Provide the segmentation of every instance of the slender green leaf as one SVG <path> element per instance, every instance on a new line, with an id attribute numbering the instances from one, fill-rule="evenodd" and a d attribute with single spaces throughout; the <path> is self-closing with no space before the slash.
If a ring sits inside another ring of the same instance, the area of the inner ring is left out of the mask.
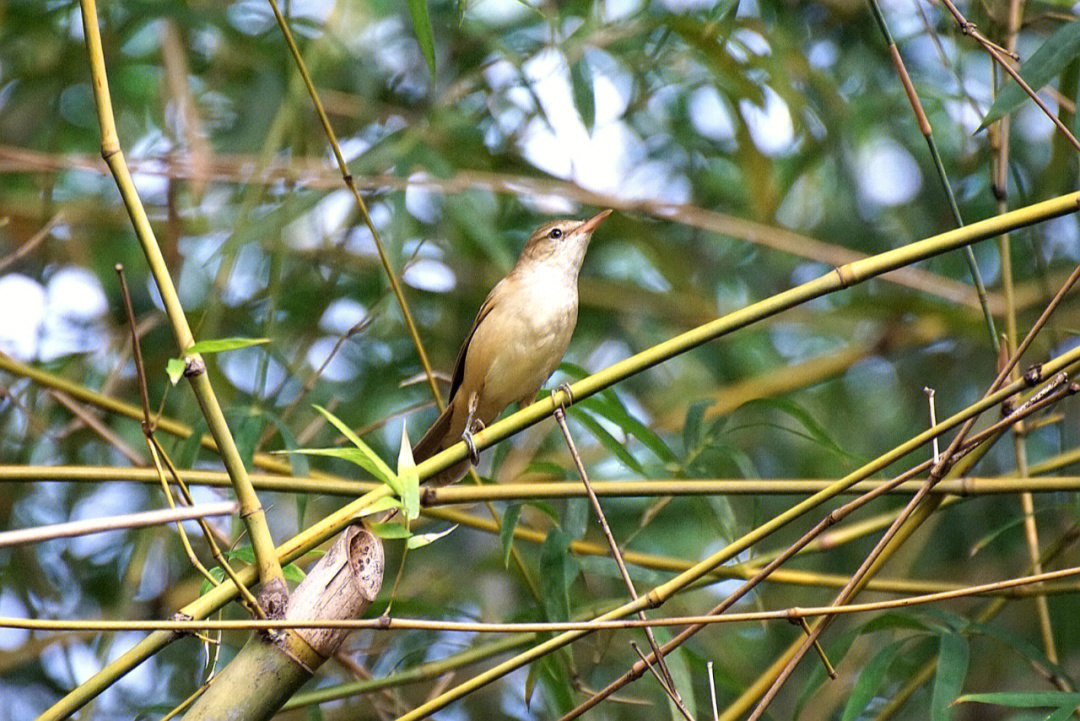
<path id="1" fill-rule="evenodd" d="M 586 128 L 591 132 L 595 124 L 595 107 L 592 74 L 587 61 L 584 57 L 570 67 L 570 73 L 574 104 L 579 113 Z"/>
<path id="2" fill-rule="evenodd" d="M 1080 707 L 1080 693 L 1074 692 L 1048 691 L 1009 691 L 1007 692 L 998 692 L 966 694 L 956 699 L 956 703 L 983 703 L 1018 708 L 1058 708 L 1063 706 Z"/>
<path id="3" fill-rule="evenodd" d="M 198 341 L 184 351 L 184 355 L 205 354 L 223 352 L 252 346 L 267 343 L 271 340 L 268 338 L 253 338 L 232 337 L 228 338 L 213 339 Z"/>
<path id="4" fill-rule="evenodd" d="M 740 410 L 758 407 L 766 408 L 782 412 L 800 424 L 809 436 L 809 437 L 838 456 L 849 461 L 862 462 L 860 458 L 842 449 L 831 437 L 822 425 L 808 412 L 796 403 L 788 399 L 780 398 L 761 398 L 748 401 L 740 406 Z"/>
<path id="5" fill-rule="evenodd" d="M 1056 675 L 1071 681 L 1068 672 L 1059 665 L 1050 661 L 1041 647 L 1024 637 L 994 624 L 987 623 L 983 624 L 975 623 L 968 626 L 970 632 L 990 637 L 1008 646 L 1023 658 L 1039 667 L 1050 671 Z"/>
<path id="6" fill-rule="evenodd" d="M 407 545 L 408 549 L 417 549 L 428 545 L 448 535 L 458 527 L 458 523 L 442 531 L 413 535 L 408 538 Z"/>
<path id="7" fill-rule="evenodd" d="M 886 646 L 873 656 L 860 673 L 849 695 L 842 717 L 842 721 L 855 721 L 868 706 L 882 685 L 890 668 L 908 639 L 901 639 Z"/>
<path id="8" fill-rule="evenodd" d="M 409 538 L 412 534 L 407 528 L 398 523 L 389 522 L 385 523 L 372 523 L 369 528 L 379 537 L 385 539 L 398 539 Z"/>
<path id="9" fill-rule="evenodd" d="M 183 376 L 184 371 L 186 367 L 186 361 L 181 358 L 170 358 L 166 364 L 166 373 L 172 385 L 177 385 Z"/>
<path id="10" fill-rule="evenodd" d="M 644 474 L 643 468 L 618 440 L 602 427 L 599 422 L 583 409 L 575 405 L 570 408 L 571 415 L 583 426 L 628 468 L 638 474 Z"/>
<path id="11" fill-rule="evenodd" d="M 354 464 L 369 472 L 378 480 L 387 484 L 400 497 L 398 480 L 392 472 L 387 476 L 383 477 L 383 470 L 376 464 L 372 462 L 371 454 L 357 448 L 301 448 L 303 449 L 273 451 L 274 454 L 301 454 L 311 456 L 318 456 L 338 458 Z"/>
<path id="12" fill-rule="evenodd" d="M 566 500 L 566 510 L 563 527 L 569 537 L 573 539 L 580 539 L 585 535 L 591 513 L 591 504 L 587 498 L 572 498 Z"/>
<path id="13" fill-rule="evenodd" d="M 503 550 L 504 568 L 508 568 L 511 555 L 514 529 L 516 528 L 522 509 L 522 503 L 513 503 L 508 505 L 504 513 L 500 529 L 500 540 Z"/>
<path id="14" fill-rule="evenodd" d="M 416 38 L 427 63 L 430 74 L 433 82 L 436 76 L 434 38 L 427 0 L 407 0 L 408 11 Z"/>
<path id="15" fill-rule="evenodd" d="M 940 639 L 938 661 L 931 702 L 931 721 L 948 721 L 952 716 L 952 706 L 960 694 L 967 674 L 969 659 L 969 644 L 965 637 L 957 633 L 942 633 Z"/>
<path id="16" fill-rule="evenodd" d="M 556 527 L 550 530 L 541 548 L 540 557 L 540 587 L 549 620 L 568 620 L 570 612 L 569 590 L 579 571 L 579 564 L 569 551 L 570 538 L 562 530 Z"/>
<path id="17" fill-rule="evenodd" d="M 1077 707 L 1077 704 L 1073 703 L 1073 704 L 1063 706 L 1045 717 L 1044 721 L 1065 721 L 1073 717 Z"/>
<path id="18" fill-rule="evenodd" d="M 1055 77 L 1059 75 L 1068 63 L 1080 53 L 1080 20 L 1075 20 L 1062 26 L 1041 45 L 1029 59 L 1022 64 L 1019 74 L 1033 91 L 1038 92 Z M 1017 109 L 1029 96 L 1015 81 L 1010 78 L 991 106 L 976 132 L 983 130 L 994 122 Z"/>
<path id="19" fill-rule="evenodd" d="M 403 495 L 401 485 L 396 475 L 385 462 L 344 423 L 332 413 L 319 405 L 312 406 L 319 412 L 347 438 L 363 456 L 364 462 L 357 460 L 353 461 L 373 474 L 378 479 L 389 485 L 399 496 Z"/>
<path id="20" fill-rule="evenodd" d="M 397 474 L 401 487 L 401 496 L 407 520 L 411 521 L 416 519 L 420 512 L 419 489 L 419 479 L 407 431 L 407 426 L 403 422 L 401 438 L 401 444 L 399 453 Z"/>

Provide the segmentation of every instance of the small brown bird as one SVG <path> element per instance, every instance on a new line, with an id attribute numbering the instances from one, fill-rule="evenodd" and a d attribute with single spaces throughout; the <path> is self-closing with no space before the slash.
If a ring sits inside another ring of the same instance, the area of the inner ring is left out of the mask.
<path id="1" fill-rule="evenodd" d="M 575 328 L 578 308 L 577 278 L 593 231 L 613 211 L 605 210 L 587 220 L 560 220 L 544 224 L 531 235 L 514 267 L 488 294 L 458 354 L 453 371 L 448 406 L 412 450 L 418 463 L 462 440 L 472 448 L 471 433 L 491 423 L 511 402 L 532 403 L 541 387 L 561 361 Z M 439 486 L 457 481 L 467 472 L 468 459 L 437 473 L 426 481 Z"/>

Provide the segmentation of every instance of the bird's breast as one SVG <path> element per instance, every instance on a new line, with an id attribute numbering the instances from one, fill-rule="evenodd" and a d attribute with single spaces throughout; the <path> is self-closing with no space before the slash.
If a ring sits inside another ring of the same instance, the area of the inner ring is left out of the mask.
<path id="1" fill-rule="evenodd" d="M 568 279 L 562 274 L 537 271 L 514 279 L 476 332 L 471 346 L 490 349 L 485 358 L 476 358 L 476 368 L 465 368 L 483 373 L 485 406 L 489 401 L 496 415 L 509 403 L 531 397 L 556 368 L 566 350 L 576 324 L 577 312 L 577 296 L 576 279 Z"/>

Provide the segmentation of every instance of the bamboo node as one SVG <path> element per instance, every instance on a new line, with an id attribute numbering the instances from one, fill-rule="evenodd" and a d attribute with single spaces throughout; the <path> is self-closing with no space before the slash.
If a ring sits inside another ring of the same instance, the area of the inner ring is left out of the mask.
<path id="1" fill-rule="evenodd" d="M 185 358 L 185 364 L 183 374 L 184 378 L 191 378 L 206 373 L 206 367 L 205 362 L 200 356 L 189 356 Z"/>

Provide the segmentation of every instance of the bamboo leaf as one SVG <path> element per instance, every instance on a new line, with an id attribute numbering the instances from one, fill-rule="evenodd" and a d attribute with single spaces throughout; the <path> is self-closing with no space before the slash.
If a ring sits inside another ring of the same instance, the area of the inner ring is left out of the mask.
<path id="1" fill-rule="evenodd" d="M 601 426 L 599 422 L 583 409 L 576 405 L 569 408 L 576 421 L 586 428 L 603 446 L 612 453 L 626 466 L 634 472 L 644 475 L 644 470 L 638 462 L 614 436 Z"/>
<path id="2" fill-rule="evenodd" d="M 504 568 L 508 568 L 511 554 L 513 538 L 513 532 L 517 525 L 521 513 L 522 507 L 522 503 L 514 503 L 507 506 L 503 516 L 500 528 L 500 540 L 503 551 Z"/>
<path id="3" fill-rule="evenodd" d="M 850 693 L 842 717 L 841 721 L 853 721 L 858 718 L 867 707 L 883 683 L 890 668 L 908 639 L 902 639 L 888 645 L 879 651 L 864 667 Z"/>
<path id="4" fill-rule="evenodd" d="M 550 530 L 541 548 L 540 557 L 540 585 L 546 611 L 550 620 L 568 620 L 570 613 L 569 590 L 579 571 L 578 561 L 569 553 L 570 538 L 562 530 L 556 527 Z"/>
<path id="5" fill-rule="evenodd" d="M 420 511 L 419 492 L 419 479 L 407 431 L 407 426 L 403 422 L 401 438 L 401 444 L 399 453 L 397 474 L 401 487 L 401 497 L 406 517 L 410 521 L 415 520 L 419 515 Z"/>
<path id="6" fill-rule="evenodd" d="M 370 529 L 380 538 L 393 540 L 398 539 L 409 538 L 412 534 L 407 528 L 398 523 L 387 522 L 389 523 L 374 523 L 370 525 Z"/>
<path id="7" fill-rule="evenodd" d="M 184 351 L 184 355 L 205 354 L 222 352 L 268 343 L 270 338 L 253 338 L 231 337 L 229 338 L 202 340 L 195 343 Z"/>
<path id="8" fill-rule="evenodd" d="M 433 32 L 427 0 L 407 0 L 407 7 L 415 35 L 427 64 L 432 80 L 436 78 L 434 41 Z"/>
<path id="9" fill-rule="evenodd" d="M 574 104 L 578 111 L 587 130 L 591 132 L 595 124 L 595 106 L 592 75 L 586 59 L 584 57 L 570 67 L 570 75 Z"/>
<path id="10" fill-rule="evenodd" d="M 1021 67 L 1019 73 L 1022 79 L 1030 86 L 1033 91 L 1038 92 L 1054 78 L 1060 74 L 1068 63 L 1080 53 L 1080 20 L 1075 20 L 1062 26 L 1041 45 Z M 991 106 L 976 132 L 981 131 L 994 122 L 1017 109 L 1029 96 L 1011 77 Z"/>
<path id="11" fill-rule="evenodd" d="M 945 633 L 940 635 L 940 642 L 937 669 L 931 700 L 931 721 L 948 721 L 952 716 L 952 706 L 960 694 L 967 672 L 969 660 L 969 646 L 966 638 L 958 633 Z"/>
<path id="12" fill-rule="evenodd" d="M 353 444 L 360 454 L 353 462 L 369 471 L 373 475 L 391 487 L 399 497 L 403 495 L 401 485 L 396 475 L 385 462 L 344 423 L 328 410 L 318 405 L 312 406 L 319 412 Z M 302 452 L 308 452 L 308 448 Z"/>
<path id="13" fill-rule="evenodd" d="M 1080 705 L 1080 693 L 1074 692 L 1046 691 L 1010 691 L 1008 692 L 998 692 L 966 694 L 956 699 L 956 703 L 983 703 L 1018 708 L 1059 708 L 1063 706 L 1070 706 L 1074 709 Z"/>
<path id="14" fill-rule="evenodd" d="M 172 385 L 177 385 L 183 376 L 184 371 L 186 367 L 186 361 L 181 358 L 170 358 L 166 364 L 166 373 Z"/>
<path id="15" fill-rule="evenodd" d="M 413 535 L 407 539 L 407 546 L 410 550 L 420 548 L 428 545 L 452 533 L 458 527 L 458 523 L 442 531 Z"/>

